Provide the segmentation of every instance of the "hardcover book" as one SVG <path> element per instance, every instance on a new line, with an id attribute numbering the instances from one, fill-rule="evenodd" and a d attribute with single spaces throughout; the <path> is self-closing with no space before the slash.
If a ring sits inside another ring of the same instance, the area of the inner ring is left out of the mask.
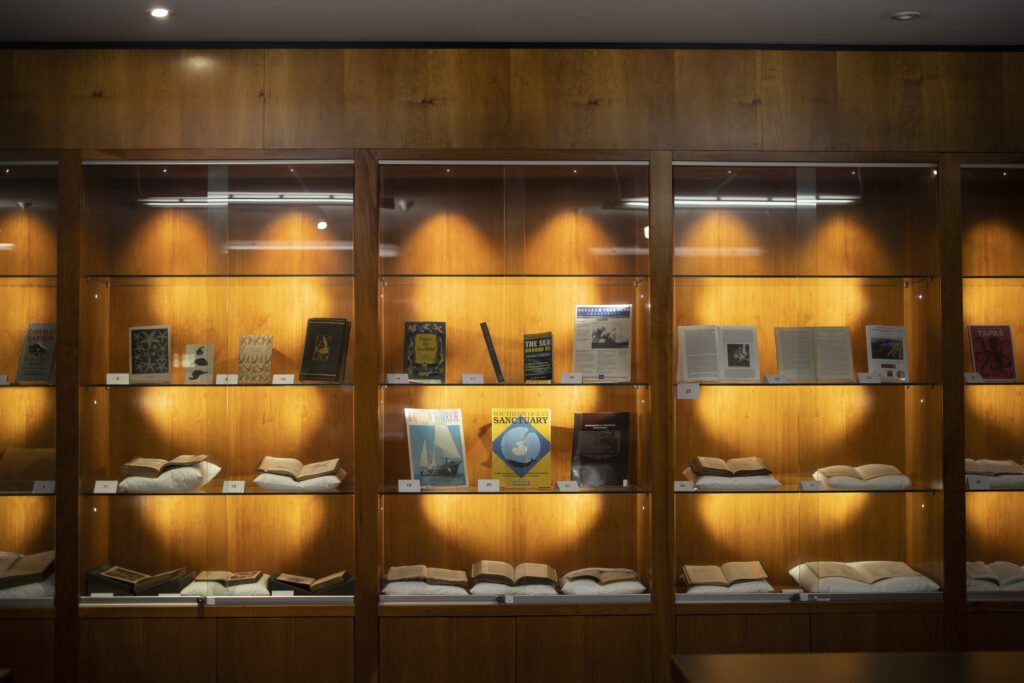
<path id="1" fill-rule="evenodd" d="M 991 590 L 998 590 L 1016 584 L 1024 583 L 1024 568 L 1007 561 L 997 561 L 989 564 L 979 561 L 966 563 L 967 579 L 991 582 Z"/>
<path id="2" fill-rule="evenodd" d="M 628 479 L 629 465 L 630 416 L 629 412 L 594 412 L 590 413 L 576 413 L 574 417 L 571 475 L 573 481 L 579 482 L 581 486 L 622 486 L 624 480 Z"/>
<path id="3" fill-rule="evenodd" d="M 496 409 L 492 410 L 492 477 L 499 480 L 500 489 L 527 487 L 551 487 L 550 456 L 551 421 L 549 409 Z"/>
<path id="4" fill-rule="evenodd" d="M 778 368 L 778 373 L 793 381 L 803 382 L 822 381 L 853 381 L 854 374 L 850 333 L 848 327 L 778 327 L 774 329 Z"/>
<path id="5" fill-rule="evenodd" d="M 305 465 L 297 459 L 265 456 L 256 468 L 261 471 L 290 477 L 299 482 L 322 476 L 334 474 L 340 469 L 340 460 L 336 458 Z"/>
<path id="6" fill-rule="evenodd" d="M 906 347 L 906 331 L 904 326 L 891 326 L 869 325 L 865 328 L 866 336 L 869 371 L 878 373 L 883 383 L 899 383 L 908 381 L 908 367 Z"/>
<path id="7" fill-rule="evenodd" d="M 746 562 L 727 562 L 720 566 L 710 565 L 684 565 L 682 573 L 682 577 L 689 587 L 702 585 L 728 587 L 740 582 L 749 581 L 759 581 L 767 579 L 767 574 L 759 561 L 748 561 Z"/>
<path id="8" fill-rule="evenodd" d="M 183 365 L 185 376 L 185 384 L 192 384 L 207 385 L 213 383 L 214 375 L 214 344 L 187 344 Z"/>
<path id="9" fill-rule="evenodd" d="M 820 468 L 816 471 L 825 477 L 849 477 L 865 481 L 869 481 L 883 476 L 900 475 L 903 473 L 894 466 L 886 464 L 867 464 L 856 467 L 844 465 L 837 465 Z"/>
<path id="10" fill-rule="evenodd" d="M 268 589 L 273 590 L 291 590 L 297 593 L 315 595 L 352 595 L 354 591 L 354 577 L 346 570 L 342 570 L 319 578 L 314 578 L 284 573 L 273 574 L 268 581 Z"/>
<path id="11" fill-rule="evenodd" d="M 757 340 L 757 328 L 753 326 L 705 326 L 679 326 L 677 330 L 679 339 L 678 368 L 682 382 L 717 381 L 760 381 L 760 373 Z"/>
<path id="12" fill-rule="evenodd" d="M 56 341 L 56 323 L 29 323 L 26 329 L 15 381 L 19 383 L 49 383 L 52 372 L 54 361 Z"/>
<path id="13" fill-rule="evenodd" d="M 399 581 L 423 581 L 432 585 L 446 585 L 468 587 L 468 579 L 465 571 L 430 567 L 423 565 L 391 566 L 385 575 L 384 580 L 389 583 Z"/>
<path id="14" fill-rule="evenodd" d="M 510 586 L 523 585 L 557 585 L 558 578 L 556 570 L 547 564 L 535 563 L 521 563 L 514 567 L 507 563 L 499 561 L 481 560 L 472 565 L 470 575 L 474 581 L 494 583 L 499 583 Z"/>
<path id="15" fill-rule="evenodd" d="M 406 322 L 404 330 L 404 370 L 411 383 L 442 384 L 445 380 L 445 362 L 446 322 Z"/>
<path id="16" fill-rule="evenodd" d="M 486 322 L 480 322 L 481 329 L 496 378 L 497 383 L 504 383 L 505 379 L 497 355 L 488 327 Z"/>
<path id="17" fill-rule="evenodd" d="M 53 570 L 55 551 L 46 551 L 45 552 L 22 556 L 12 560 L 7 566 L 0 566 L 0 589 L 8 588 L 38 582 L 46 578 Z"/>
<path id="18" fill-rule="evenodd" d="M 190 573 L 184 566 L 154 575 L 150 575 L 110 564 L 97 567 L 87 573 L 87 587 L 90 593 L 113 593 L 117 595 L 155 595 L 163 593 L 178 593 L 195 578 L 195 573 Z"/>
<path id="19" fill-rule="evenodd" d="M 202 454 L 200 455 L 180 455 L 169 461 L 157 458 L 135 458 L 123 465 L 120 471 L 124 476 L 139 476 L 149 478 L 154 478 L 169 469 L 194 465 L 207 459 L 208 455 Z"/>
<path id="20" fill-rule="evenodd" d="M 629 382 L 631 377 L 631 351 L 632 305 L 577 305 L 575 309 L 573 355 L 573 372 L 581 373 L 584 382 Z"/>
<path id="21" fill-rule="evenodd" d="M 734 458 L 727 461 L 715 457 L 697 456 L 690 460 L 690 468 L 698 476 L 739 477 L 750 476 L 762 476 L 771 474 L 770 470 L 761 458 L 754 456 L 739 458 Z"/>
<path id="22" fill-rule="evenodd" d="M 140 326 L 129 328 L 130 358 L 130 368 L 129 379 L 130 383 L 170 383 L 171 351 L 170 326 Z"/>
<path id="23" fill-rule="evenodd" d="M 309 318 L 307 322 L 305 341 L 299 377 L 299 381 L 316 381 L 341 382 L 344 376 L 350 325 L 349 321 L 343 318 Z"/>
<path id="24" fill-rule="evenodd" d="M 196 575 L 195 581 L 214 581 L 228 587 L 238 585 L 250 584 L 259 581 L 262 576 L 262 571 L 231 572 L 220 570 L 203 570 Z"/>
<path id="25" fill-rule="evenodd" d="M 968 327 L 974 368 L 986 381 L 999 382 L 1013 382 L 1017 379 L 1011 327 L 1009 325 L 972 325 Z"/>
<path id="26" fill-rule="evenodd" d="M 241 334 L 239 338 L 237 371 L 239 384 L 270 384 L 272 376 L 272 365 L 273 335 L 267 334 Z"/>
<path id="27" fill-rule="evenodd" d="M 406 408 L 405 413 L 410 460 L 411 477 L 419 481 L 422 488 L 453 486 L 467 487 L 467 476 L 465 468 L 465 450 L 461 409 L 418 409 Z"/>
<path id="28" fill-rule="evenodd" d="M 524 361 L 524 383 L 530 384 L 543 383 L 551 384 L 553 380 L 553 338 L 551 332 L 525 334 L 523 343 Z"/>

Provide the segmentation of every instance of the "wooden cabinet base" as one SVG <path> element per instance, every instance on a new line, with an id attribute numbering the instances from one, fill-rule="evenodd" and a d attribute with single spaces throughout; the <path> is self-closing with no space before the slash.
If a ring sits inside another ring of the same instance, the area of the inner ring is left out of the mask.
<path id="1" fill-rule="evenodd" d="M 54 679 L 54 622 L 53 618 L 35 619 L 0 619 L 0 669 L 10 669 L 11 681 L 31 683 L 52 683 Z"/>

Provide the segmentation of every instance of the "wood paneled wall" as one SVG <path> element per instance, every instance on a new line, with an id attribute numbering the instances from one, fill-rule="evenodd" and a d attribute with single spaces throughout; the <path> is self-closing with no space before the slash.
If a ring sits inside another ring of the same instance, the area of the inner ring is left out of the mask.
<path id="1" fill-rule="evenodd" d="M 0 148 L 298 149 L 331 147 L 750 150 L 1016 152 L 1024 149 L 1024 94 L 1018 86 L 1024 76 L 1024 52 L 967 52 L 583 49 L 197 49 L 0 50 Z"/>

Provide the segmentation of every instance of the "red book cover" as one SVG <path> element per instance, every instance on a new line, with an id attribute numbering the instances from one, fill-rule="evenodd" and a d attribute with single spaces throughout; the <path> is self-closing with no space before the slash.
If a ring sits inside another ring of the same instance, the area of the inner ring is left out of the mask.
<path id="1" fill-rule="evenodd" d="M 968 327 L 975 372 L 979 373 L 986 381 L 1016 381 L 1016 372 L 1011 329 L 1009 325 L 973 325 Z"/>

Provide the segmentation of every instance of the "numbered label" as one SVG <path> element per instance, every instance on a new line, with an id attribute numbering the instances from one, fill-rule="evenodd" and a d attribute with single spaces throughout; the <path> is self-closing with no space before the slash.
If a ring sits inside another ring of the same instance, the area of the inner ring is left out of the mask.
<path id="1" fill-rule="evenodd" d="M 807 492 L 819 492 L 824 491 L 823 483 L 816 480 L 805 480 L 799 482 L 799 490 Z"/>
<path id="2" fill-rule="evenodd" d="M 272 384 L 277 385 L 295 385 L 295 374 L 274 374 L 272 378 Z"/>
<path id="3" fill-rule="evenodd" d="M 245 481 L 239 480 L 229 480 L 223 482 L 222 489 L 222 493 L 229 494 L 243 494 L 245 491 Z"/>
<path id="4" fill-rule="evenodd" d="M 980 373 L 976 372 L 964 372 L 964 379 L 965 383 L 970 384 L 981 384 L 985 383 L 985 380 Z"/>
<path id="5" fill-rule="evenodd" d="M 238 374 L 217 374 L 215 380 L 217 385 L 238 385 Z"/>
<path id="6" fill-rule="evenodd" d="M 789 384 L 789 381 L 787 377 L 781 374 L 766 374 L 765 377 L 765 383 L 771 385 L 780 385 Z"/>
<path id="7" fill-rule="evenodd" d="M 51 480 L 35 480 L 33 486 L 32 494 L 47 495 L 55 494 L 55 481 Z"/>
<path id="8" fill-rule="evenodd" d="M 107 373 L 106 378 L 106 385 L 129 385 L 129 375 L 126 373 Z"/>
<path id="9" fill-rule="evenodd" d="M 967 481 L 967 489 L 974 491 L 982 491 L 991 489 L 991 482 L 989 477 L 977 475 L 967 475 L 966 479 Z"/>
<path id="10" fill-rule="evenodd" d="M 695 492 L 695 487 L 694 482 L 687 480 L 678 480 L 674 482 L 674 491 L 678 493 L 691 492 Z"/>
<path id="11" fill-rule="evenodd" d="M 117 494 L 117 490 L 118 480 L 97 480 L 94 485 L 93 493 L 99 495 L 110 495 Z"/>
<path id="12" fill-rule="evenodd" d="M 482 479 L 478 481 L 478 492 L 499 492 L 500 490 L 499 480 L 495 479 Z"/>
<path id="13" fill-rule="evenodd" d="M 575 481 L 557 481 L 557 489 L 561 492 L 580 492 L 580 487 L 579 482 Z"/>
<path id="14" fill-rule="evenodd" d="M 294 597 L 294 591 L 292 590 L 271 590 L 271 597 Z"/>
<path id="15" fill-rule="evenodd" d="M 700 394 L 700 385 L 696 383 L 682 383 L 677 385 L 677 399 L 698 399 Z"/>
<path id="16" fill-rule="evenodd" d="M 572 372 L 567 373 L 561 373 L 561 384 L 582 384 L 583 378 L 582 373 Z"/>
<path id="17" fill-rule="evenodd" d="M 398 491 L 404 493 L 419 493 L 421 490 L 420 481 L 415 479 L 400 479 L 398 482 Z"/>
<path id="18" fill-rule="evenodd" d="M 467 385 L 482 385 L 484 382 L 483 374 L 475 373 L 462 373 L 462 384 Z"/>
<path id="19" fill-rule="evenodd" d="M 388 384 L 409 384 L 409 378 L 407 373 L 388 373 L 386 376 L 386 380 Z"/>
<path id="20" fill-rule="evenodd" d="M 860 372 L 857 373 L 859 384 L 881 384 L 881 378 L 878 372 Z"/>
<path id="21" fill-rule="evenodd" d="M 9 386 L 10 382 L 9 381 L 9 376 L 6 374 L 0 374 L 0 386 Z"/>

